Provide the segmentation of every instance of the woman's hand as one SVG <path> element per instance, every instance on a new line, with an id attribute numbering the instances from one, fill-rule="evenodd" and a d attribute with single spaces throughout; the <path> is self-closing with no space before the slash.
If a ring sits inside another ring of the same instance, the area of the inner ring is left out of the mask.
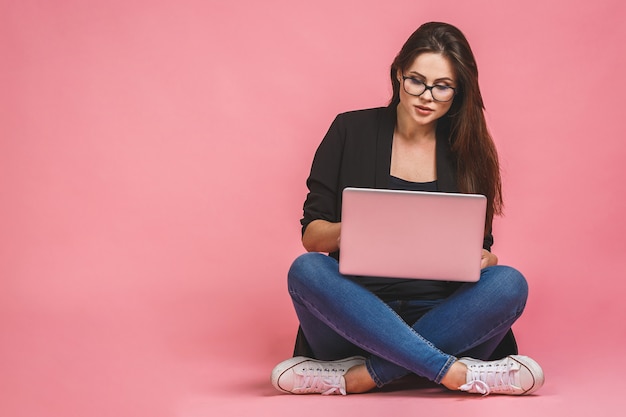
<path id="1" fill-rule="evenodd" d="M 306 250 L 310 252 L 325 252 L 330 253 L 338 250 L 340 242 L 341 222 L 334 223 L 323 220 L 314 220 L 306 227 L 302 240 L 302 242 Z"/>
<path id="2" fill-rule="evenodd" d="M 481 262 L 481 269 L 483 269 L 490 266 L 493 266 L 498 264 L 498 259 L 496 255 L 484 249 L 483 249 L 482 253 Z"/>

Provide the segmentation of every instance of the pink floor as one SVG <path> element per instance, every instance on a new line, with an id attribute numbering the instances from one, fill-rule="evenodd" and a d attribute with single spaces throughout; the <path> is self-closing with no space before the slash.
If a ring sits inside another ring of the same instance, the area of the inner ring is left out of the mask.
<path id="1" fill-rule="evenodd" d="M 282 416 L 355 415 L 372 416 L 399 413 L 403 415 L 422 415 L 427 412 L 441 415 L 546 416 L 556 415 L 591 416 L 623 415 L 622 383 L 624 366 L 616 359 L 624 350 L 599 333 L 588 333 L 582 340 L 569 331 L 534 340 L 526 352 L 542 362 L 546 375 L 546 385 L 531 397 L 478 396 L 450 392 L 440 388 L 422 385 L 416 388 L 402 384 L 386 391 L 343 397 L 295 396 L 276 393 L 269 383 L 269 373 L 274 364 L 289 354 L 291 337 L 286 330 L 269 331 L 267 338 L 259 338 L 259 332 L 249 344 L 226 332 L 184 326 L 180 316 L 167 319 L 164 311 L 132 312 L 133 303 L 107 310 L 95 302 L 90 306 L 84 304 L 80 315 L 73 311 L 4 311 L 2 339 L 0 350 L 2 377 L 0 381 L 0 415 L 10 417 L 108 417 L 131 416 L 154 417 L 245 416 Z M 560 354 L 551 347 L 563 343 L 570 346 Z M 602 350 L 593 346 L 592 339 L 604 341 Z M 260 331 L 272 326 L 261 322 Z M 520 325 L 521 340 L 526 329 Z"/>

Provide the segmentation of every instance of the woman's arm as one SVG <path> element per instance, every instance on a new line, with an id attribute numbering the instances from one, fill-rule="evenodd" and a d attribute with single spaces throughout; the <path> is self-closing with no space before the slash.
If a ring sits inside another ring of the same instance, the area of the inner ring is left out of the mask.
<path id="1" fill-rule="evenodd" d="M 302 244 L 308 252 L 323 252 L 330 253 L 337 252 L 340 227 L 337 199 L 341 192 L 339 179 L 341 174 L 342 159 L 345 137 L 341 115 L 336 117 L 318 148 L 315 154 L 307 184 L 309 191 L 303 207 L 302 230 Z"/>
<path id="2" fill-rule="evenodd" d="M 308 224 L 304 232 L 302 239 L 303 245 L 308 252 L 325 252 L 329 253 L 337 251 L 339 248 L 341 222 L 335 223 L 324 220 L 318 219 Z"/>

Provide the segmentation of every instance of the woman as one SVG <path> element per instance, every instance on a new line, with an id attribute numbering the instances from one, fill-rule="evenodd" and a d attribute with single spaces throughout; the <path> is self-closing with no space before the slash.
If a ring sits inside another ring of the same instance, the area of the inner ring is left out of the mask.
<path id="1" fill-rule="evenodd" d="M 545 377 L 539 365 L 527 356 L 509 355 L 501 359 L 488 361 L 524 308 L 528 290 L 524 277 L 513 268 L 497 265 L 497 257 L 489 251 L 493 242 L 491 231 L 493 216 L 502 213 L 502 200 L 498 159 L 494 144 L 486 127 L 475 59 L 465 36 L 456 27 L 443 23 L 427 23 L 418 28 L 406 42 L 391 66 L 392 98 L 388 107 L 350 112 L 337 116 L 316 153 L 307 183 L 309 190 L 304 206 L 302 242 L 308 253 L 295 260 L 288 274 L 288 287 L 312 358 L 299 356 L 286 360 L 275 367 L 271 379 L 274 386 L 281 392 L 334 394 L 363 393 L 412 373 L 425 377 L 449 389 L 484 394 L 494 393 L 518 395 L 530 394 L 542 386 Z M 488 200 L 480 280 L 476 283 L 457 283 L 421 280 L 344 276 L 338 272 L 341 223 L 341 192 L 347 186 L 484 194 Z"/>

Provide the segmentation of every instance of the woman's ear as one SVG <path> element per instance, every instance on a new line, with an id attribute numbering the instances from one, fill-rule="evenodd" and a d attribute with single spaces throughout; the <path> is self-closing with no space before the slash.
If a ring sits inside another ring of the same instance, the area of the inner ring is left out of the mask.
<path id="1" fill-rule="evenodd" d="M 399 68 L 397 71 L 396 77 L 399 83 L 402 84 L 403 80 L 402 77 L 403 75 L 401 70 Z"/>

